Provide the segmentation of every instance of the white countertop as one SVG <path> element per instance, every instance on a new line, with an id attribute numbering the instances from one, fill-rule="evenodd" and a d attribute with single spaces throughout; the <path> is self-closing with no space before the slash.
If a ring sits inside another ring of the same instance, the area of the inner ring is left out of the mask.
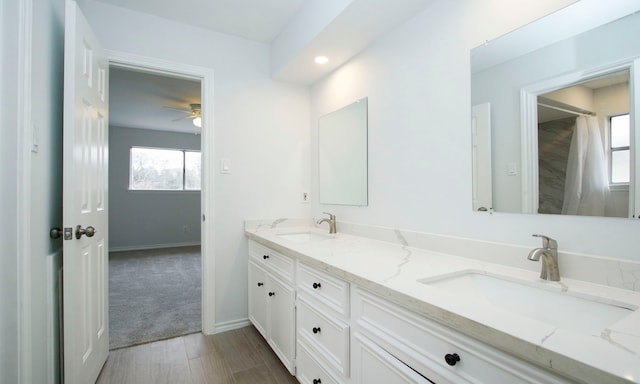
<path id="1" fill-rule="evenodd" d="M 506 276 L 535 285 L 546 285 L 546 288 L 599 297 L 606 301 L 624 302 L 640 308 L 640 293 L 562 277 L 560 282 L 542 281 L 537 272 L 386 242 L 340 233 L 329 236 L 326 231 L 311 227 L 290 227 L 265 226 L 244 230 L 247 237 L 273 249 L 376 293 L 387 299 L 515 356 L 577 381 L 588 383 L 640 382 L 640 309 L 595 334 L 551 325 L 515 313 L 494 308 L 460 295 L 453 295 L 443 290 L 417 281 L 443 275 L 470 270 L 485 274 Z M 284 239 L 280 234 L 308 232 L 324 235 L 305 242 L 295 242 Z M 396 232 L 400 242 L 404 244 L 401 233 Z"/>

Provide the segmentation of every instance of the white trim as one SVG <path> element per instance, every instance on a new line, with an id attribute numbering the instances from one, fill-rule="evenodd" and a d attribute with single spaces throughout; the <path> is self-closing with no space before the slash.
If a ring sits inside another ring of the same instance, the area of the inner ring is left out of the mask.
<path id="1" fill-rule="evenodd" d="M 60 369 L 61 364 L 56 364 L 55 356 L 60 350 L 60 345 L 54 342 L 59 335 L 62 324 L 58 321 L 60 317 L 58 312 L 61 310 L 59 299 L 62 282 L 60 278 L 60 273 L 62 266 L 62 248 L 47 256 L 46 260 L 47 282 L 47 296 L 46 300 L 47 310 L 47 325 L 46 329 L 47 333 L 46 347 L 47 353 L 47 383 L 56 383 L 61 376 L 56 374 L 56 369 Z M 59 343 L 62 344 L 62 339 L 59 339 Z"/>
<path id="2" fill-rule="evenodd" d="M 214 333 L 219 333 L 233 330 L 243 328 L 243 327 L 251 325 L 251 321 L 247 318 L 245 319 L 233 320 L 231 321 L 223 322 L 216 324 L 215 328 L 216 332 Z"/>
<path id="3" fill-rule="evenodd" d="M 110 64 L 118 67 L 141 70 L 148 72 L 174 76 L 180 78 L 196 79 L 201 81 L 201 100 L 203 124 L 201 140 L 202 167 L 201 204 L 202 215 L 208 219 L 202 222 L 201 232 L 202 276 L 202 332 L 207 335 L 216 333 L 215 312 L 215 274 L 214 231 L 213 176 L 216 169 L 214 161 L 214 104 L 214 69 L 175 62 L 123 52 L 105 50 Z"/>
<path id="4" fill-rule="evenodd" d="M 638 164 L 640 157 L 638 151 L 640 144 L 640 132 L 635 131 L 640 128 L 640 58 L 636 58 L 632 63 L 630 69 L 630 104 L 631 142 L 630 160 L 632 167 L 631 179 L 629 185 L 629 206 L 628 217 L 633 218 L 640 218 L 640 167 Z"/>
<path id="5" fill-rule="evenodd" d="M 539 201 L 539 196 L 538 179 L 539 175 L 538 162 L 537 95 L 526 89 L 521 89 L 521 177 L 522 213 L 537 213 Z"/>
<path id="6" fill-rule="evenodd" d="M 110 245 L 109 249 L 109 253 L 114 252 L 132 251 L 145 250 L 159 249 L 170 248 L 182 247 L 193 246 L 197 246 L 201 245 L 201 241 L 195 242 L 172 243 L 162 244 L 140 245 L 126 246 L 118 247 L 114 247 Z"/>
<path id="7" fill-rule="evenodd" d="M 17 221 L 16 226 L 17 230 L 18 306 L 18 364 L 19 368 L 18 377 L 20 383 L 31 383 L 33 370 L 32 331 L 32 316 L 31 309 L 32 303 L 31 280 L 31 241 L 30 237 L 31 217 L 30 201 L 31 197 L 31 154 L 30 150 L 32 118 L 32 55 L 33 5 L 32 0 L 20 0 L 19 7 L 18 65 L 17 114 L 18 143 L 17 160 Z"/>

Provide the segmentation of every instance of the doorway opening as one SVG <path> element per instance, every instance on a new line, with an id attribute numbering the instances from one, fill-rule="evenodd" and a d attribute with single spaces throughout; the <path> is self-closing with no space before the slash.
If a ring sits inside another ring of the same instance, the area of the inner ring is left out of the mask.
<path id="1" fill-rule="evenodd" d="M 200 113 L 203 91 L 203 79 L 188 75 L 112 63 L 110 67 L 109 202 L 109 293 L 110 349 L 119 348 L 201 331 L 203 327 L 203 309 L 202 288 L 204 281 L 202 252 L 204 248 L 202 219 L 205 185 L 202 181 L 201 153 L 204 152 L 201 129 L 194 124 L 194 119 L 203 117 Z M 194 112 L 193 105 L 198 105 L 197 116 Z"/>

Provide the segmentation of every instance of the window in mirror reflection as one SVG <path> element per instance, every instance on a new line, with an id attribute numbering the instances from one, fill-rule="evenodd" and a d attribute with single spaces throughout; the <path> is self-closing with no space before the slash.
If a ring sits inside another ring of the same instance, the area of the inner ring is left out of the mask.
<path id="1" fill-rule="evenodd" d="M 624 114 L 610 117 L 610 184 L 628 184 L 630 181 L 630 114 Z"/>

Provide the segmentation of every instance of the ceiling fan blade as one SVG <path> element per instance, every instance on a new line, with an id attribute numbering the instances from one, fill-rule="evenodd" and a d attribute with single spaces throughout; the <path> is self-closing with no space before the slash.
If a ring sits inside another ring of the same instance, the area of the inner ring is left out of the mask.
<path id="1" fill-rule="evenodd" d="M 178 121 L 190 119 L 193 119 L 197 116 L 193 115 L 188 115 L 190 116 L 187 116 L 180 118 L 172 120 L 173 122 Z"/>
<path id="2" fill-rule="evenodd" d="M 191 110 L 176 108 L 167 106 L 163 106 L 163 108 L 168 109 L 169 109 L 181 112 L 188 114 L 192 114 L 193 112 Z"/>

